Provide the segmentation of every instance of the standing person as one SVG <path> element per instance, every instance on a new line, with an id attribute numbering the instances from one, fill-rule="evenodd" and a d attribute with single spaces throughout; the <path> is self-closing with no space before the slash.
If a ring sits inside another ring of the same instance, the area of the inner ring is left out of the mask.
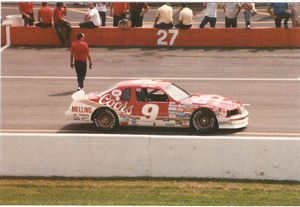
<path id="1" fill-rule="evenodd" d="M 87 70 L 87 66 L 86 59 L 88 59 L 89 63 L 89 68 L 92 69 L 92 63 L 91 58 L 89 52 L 89 48 L 88 44 L 84 41 L 85 37 L 84 33 L 78 33 L 76 37 L 77 40 L 72 43 L 70 53 L 71 51 L 70 62 L 71 60 L 70 65 L 72 69 L 75 65 L 75 70 L 77 75 L 78 89 L 76 90 L 82 90 L 84 87 L 84 82 L 86 75 Z"/>
<path id="2" fill-rule="evenodd" d="M 111 4 L 110 9 L 110 16 L 114 17 L 113 18 L 113 26 L 116 27 L 118 26 L 119 21 L 126 18 L 126 14 L 128 10 L 128 4 L 124 2 L 115 2 Z"/>
<path id="3" fill-rule="evenodd" d="M 140 2 L 138 3 L 129 3 L 129 8 L 131 24 L 131 27 L 142 27 L 143 23 L 143 19 L 144 15 L 149 9 L 150 8 L 147 3 L 144 3 Z"/>
<path id="4" fill-rule="evenodd" d="M 106 3 L 104 2 L 100 2 L 98 3 L 97 4 L 97 9 L 101 19 L 101 23 L 102 27 L 106 26 L 106 11 L 107 13 Z"/>
<path id="5" fill-rule="evenodd" d="M 161 29 L 169 29 L 173 28 L 173 8 L 168 4 L 170 3 L 166 3 L 159 7 L 157 11 L 156 16 L 154 23 L 154 27 Z"/>
<path id="6" fill-rule="evenodd" d="M 244 15 L 246 27 L 246 29 L 250 29 L 250 25 L 251 23 L 250 21 L 252 16 L 256 14 L 257 13 L 255 7 L 255 3 L 244 3 L 240 6 L 244 9 Z"/>
<path id="7" fill-rule="evenodd" d="M 210 23 L 210 27 L 213 28 L 215 28 L 216 23 L 217 19 L 217 13 L 218 3 L 206 3 L 205 8 L 206 6 L 206 14 L 204 18 L 199 26 L 200 28 L 204 28 L 207 23 Z"/>
<path id="8" fill-rule="evenodd" d="M 48 6 L 47 2 L 42 2 L 42 7 L 43 8 L 39 9 L 38 14 L 38 21 L 39 21 L 36 25 L 37 27 L 46 28 L 52 27 L 52 11 L 50 7 Z"/>
<path id="9" fill-rule="evenodd" d="M 20 14 L 21 12 L 22 17 L 24 20 L 24 26 L 30 25 L 28 26 L 33 26 L 34 21 L 33 4 L 32 2 L 21 2 L 18 4 L 19 10 Z"/>
<path id="10" fill-rule="evenodd" d="M 293 27 L 300 27 L 300 3 L 291 3 L 290 6 L 292 17 L 292 21 Z"/>
<path id="11" fill-rule="evenodd" d="M 67 46 L 70 39 L 71 33 L 71 23 L 64 17 L 67 15 L 67 11 L 66 7 L 62 2 L 58 2 L 56 5 L 56 7 L 53 12 L 54 26 L 58 36 L 60 40 L 63 45 Z"/>
<path id="12" fill-rule="evenodd" d="M 100 17 L 97 9 L 96 8 L 96 3 L 89 3 L 89 8 L 86 15 L 85 14 L 84 22 L 80 23 L 79 24 L 80 28 L 96 28 L 100 26 Z"/>
<path id="13" fill-rule="evenodd" d="M 267 10 L 268 12 L 271 16 L 274 19 L 276 28 L 280 28 L 281 27 L 281 23 L 284 18 L 284 27 L 287 28 L 288 28 L 288 21 L 290 17 L 290 13 L 288 11 L 288 3 L 271 3 Z"/>
<path id="14" fill-rule="evenodd" d="M 180 12 L 179 13 L 179 24 L 175 25 L 176 28 L 183 29 L 188 29 L 192 27 L 193 19 L 193 13 L 191 9 L 187 7 L 185 3 L 181 3 L 181 8 L 182 8 Z"/>
<path id="15" fill-rule="evenodd" d="M 232 27 L 235 28 L 237 27 L 237 18 L 239 13 L 241 9 L 241 5 L 238 3 L 230 2 L 228 2 L 223 5 L 223 9 L 225 13 L 225 27 L 228 28 Z"/>

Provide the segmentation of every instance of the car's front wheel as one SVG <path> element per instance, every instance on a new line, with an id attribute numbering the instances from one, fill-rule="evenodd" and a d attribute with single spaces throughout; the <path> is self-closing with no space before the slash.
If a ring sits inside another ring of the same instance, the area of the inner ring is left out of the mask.
<path id="1" fill-rule="evenodd" d="M 200 109 L 193 114 L 191 118 L 191 122 L 190 124 L 192 129 L 193 129 L 197 132 L 207 132 L 214 131 L 217 127 L 217 120 L 213 112 L 212 113 L 209 109 L 203 108 L 204 109 Z"/>
<path id="2" fill-rule="evenodd" d="M 108 108 L 103 108 L 96 111 L 94 116 L 93 117 L 93 122 L 94 124 L 99 130 L 104 131 L 109 131 L 113 130 L 118 127 L 119 123 L 118 122 L 118 118 L 114 111 Z"/>

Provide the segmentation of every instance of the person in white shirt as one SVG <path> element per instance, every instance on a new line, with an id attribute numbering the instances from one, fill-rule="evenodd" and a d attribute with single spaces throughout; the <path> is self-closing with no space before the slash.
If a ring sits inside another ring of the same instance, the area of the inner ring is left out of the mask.
<path id="1" fill-rule="evenodd" d="M 185 3 L 182 3 L 181 6 L 181 11 L 179 13 L 179 24 L 175 25 L 176 28 L 183 29 L 188 29 L 192 27 L 193 19 L 193 13 L 191 9 L 187 7 Z"/>
<path id="2" fill-rule="evenodd" d="M 223 9 L 225 13 L 225 27 L 227 28 L 232 27 L 236 28 L 237 26 L 237 18 L 239 13 L 241 9 L 241 7 L 240 3 L 228 2 L 223 5 Z"/>
<path id="3" fill-rule="evenodd" d="M 107 13 L 106 3 L 104 2 L 100 2 L 98 3 L 97 4 L 97 9 L 101 19 L 101 23 L 102 27 L 106 26 L 106 11 Z"/>
<path id="4" fill-rule="evenodd" d="M 242 3 L 241 7 L 244 9 L 244 15 L 246 27 L 246 29 L 250 29 L 250 25 L 251 23 L 250 21 L 252 16 L 256 14 L 257 13 L 255 7 L 255 3 Z"/>
<path id="5" fill-rule="evenodd" d="M 292 17 L 292 21 L 293 27 L 300 27 L 300 3 L 298 2 L 299 3 L 293 2 L 295 3 L 290 3 L 289 7 L 290 7 Z"/>
<path id="6" fill-rule="evenodd" d="M 168 5 L 168 3 L 167 3 L 165 4 L 164 4 L 160 7 L 158 9 L 156 14 L 156 18 L 154 23 L 154 27 L 162 29 L 169 29 L 173 28 L 173 11 L 172 7 Z"/>
<path id="7" fill-rule="evenodd" d="M 206 3 L 206 14 L 204 18 L 199 26 L 200 28 L 204 28 L 207 23 L 210 23 L 210 26 L 211 28 L 215 28 L 217 17 L 217 13 L 218 3 Z"/>
<path id="8" fill-rule="evenodd" d="M 96 8 L 96 4 L 94 3 L 89 3 L 89 8 L 86 15 L 85 14 L 84 22 L 80 23 L 79 24 L 80 28 L 96 28 L 100 26 L 100 17 L 97 9 Z"/>

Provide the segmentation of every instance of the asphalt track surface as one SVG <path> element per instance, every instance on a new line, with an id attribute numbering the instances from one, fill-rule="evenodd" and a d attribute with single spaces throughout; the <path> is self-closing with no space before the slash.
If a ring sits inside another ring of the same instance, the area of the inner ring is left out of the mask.
<path id="1" fill-rule="evenodd" d="M 85 87 L 86 92 L 102 91 L 112 84 L 122 80 L 144 78 L 169 79 L 191 92 L 201 92 L 211 94 L 217 94 L 240 101 L 245 104 L 250 114 L 249 126 L 245 129 L 239 130 L 223 130 L 210 134 L 202 135 L 247 136 L 269 136 L 300 137 L 300 49 L 174 49 L 162 48 L 158 49 L 142 48 L 90 48 L 93 61 L 93 69 L 88 71 Z M 2 60 L 1 69 L 1 132 L 74 133 L 98 133 L 92 123 L 82 123 L 74 122 L 64 115 L 71 101 L 71 95 L 77 87 L 75 72 L 69 65 L 69 51 L 65 48 L 37 48 L 20 47 L 6 49 L 1 55 Z M 188 129 L 133 127 L 123 127 L 113 133 L 120 134 L 188 135 L 196 135 Z"/>
<path id="2" fill-rule="evenodd" d="M 267 4 L 260 5 L 256 4 L 258 12 L 255 16 L 252 17 L 251 22 L 251 27 L 265 27 L 274 28 L 275 25 L 273 20 L 267 12 Z M 84 5 L 79 6 L 75 6 L 71 4 L 68 4 L 68 13 L 66 19 L 72 22 L 72 26 L 78 26 L 78 22 L 82 22 L 87 9 Z M 205 15 L 206 10 L 201 9 L 201 4 L 197 5 L 198 4 L 194 4 L 190 6 L 193 11 L 194 16 L 193 21 L 194 21 L 193 26 L 197 28 L 203 19 Z M 7 3 L 3 2 L 1 6 L 1 16 L 4 21 L 7 15 L 12 15 L 19 14 L 18 8 L 16 4 L 12 3 Z M 150 10 L 145 14 L 144 19 L 144 27 L 153 27 L 153 23 L 155 18 L 155 15 L 157 10 L 157 6 L 152 6 L 151 4 Z M 218 9 L 217 16 L 217 22 L 216 27 L 220 28 L 224 28 L 225 23 L 224 22 L 225 17 L 223 9 Z M 245 27 L 243 11 L 241 11 L 238 17 L 238 27 L 241 28 Z M 112 26 L 112 18 L 107 11 L 107 26 Z M 35 19 L 37 19 L 37 12 L 41 5 L 35 5 L 34 7 Z M 174 24 L 178 23 L 178 14 L 175 14 L 174 17 Z M 174 5 L 173 8 L 173 12 L 176 13 L 178 10 L 178 6 Z M 291 27 L 291 19 L 289 22 L 289 27 Z M 54 8 L 53 2 L 50 7 Z M 205 27 L 209 27 L 208 23 Z"/>

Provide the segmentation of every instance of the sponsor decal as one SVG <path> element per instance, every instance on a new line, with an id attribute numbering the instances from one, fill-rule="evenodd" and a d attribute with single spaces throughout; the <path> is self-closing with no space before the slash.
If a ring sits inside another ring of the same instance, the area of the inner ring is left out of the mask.
<path id="1" fill-rule="evenodd" d="M 107 106 L 119 111 L 125 114 L 131 114 L 134 106 L 127 106 L 128 102 L 123 103 L 114 99 L 113 100 L 113 95 L 109 94 L 106 94 L 99 99 L 99 104 Z"/>
<path id="2" fill-rule="evenodd" d="M 117 102 L 118 101 L 120 100 L 121 93 L 122 94 L 121 90 L 117 89 L 112 91 L 112 96 L 114 96 Z"/>
<path id="3" fill-rule="evenodd" d="M 92 107 L 84 107 L 76 106 L 72 106 L 72 112 L 75 113 L 90 113 L 88 114 L 92 113 Z"/>

